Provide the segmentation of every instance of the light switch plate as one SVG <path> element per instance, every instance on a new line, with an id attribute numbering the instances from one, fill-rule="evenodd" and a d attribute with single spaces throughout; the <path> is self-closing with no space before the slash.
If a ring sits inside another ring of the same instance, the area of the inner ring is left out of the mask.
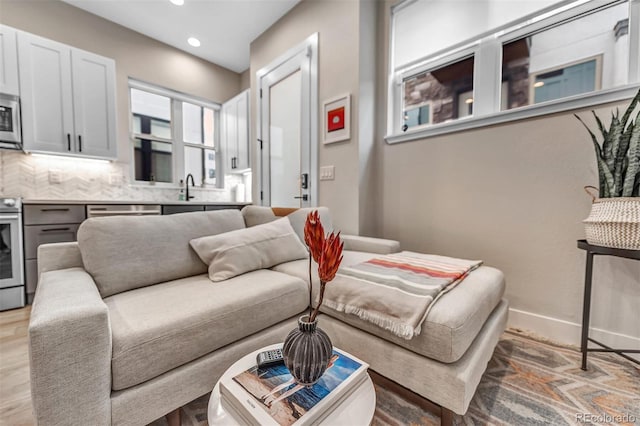
<path id="1" fill-rule="evenodd" d="M 331 166 L 326 166 L 320 167 L 320 180 L 334 180 L 335 178 L 335 168 L 332 164 Z"/>
<path id="2" fill-rule="evenodd" d="M 62 174 L 60 170 L 58 169 L 49 169 L 49 175 L 48 179 L 50 184 L 60 184 L 62 180 Z"/>
<path id="3" fill-rule="evenodd" d="M 122 178 L 119 174 L 115 173 L 111 173 L 109 176 L 109 184 L 112 185 L 121 185 L 122 183 Z"/>

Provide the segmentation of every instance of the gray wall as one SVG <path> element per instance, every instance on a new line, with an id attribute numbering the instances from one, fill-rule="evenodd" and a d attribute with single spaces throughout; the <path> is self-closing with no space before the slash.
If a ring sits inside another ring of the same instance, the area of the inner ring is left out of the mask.
<path id="1" fill-rule="evenodd" d="M 251 81 L 250 78 L 250 69 L 246 70 L 240 74 L 240 91 L 243 91 L 250 88 Z"/>
<path id="2" fill-rule="evenodd" d="M 358 206 L 358 230 L 360 235 L 375 236 L 379 227 L 378 216 L 378 201 L 377 159 L 375 146 L 376 138 L 376 114 L 378 93 L 376 81 L 379 77 L 376 67 L 378 52 L 376 48 L 377 44 L 378 7 L 376 2 L 371 0 L 364 0 L 359 3 L 359 89 L 358 108 L 356 112 L 358 116 L 359 137 L 357 142 L 359 155 L 358 168 L 359 173 L 358 190 L 359 199 Z"/>

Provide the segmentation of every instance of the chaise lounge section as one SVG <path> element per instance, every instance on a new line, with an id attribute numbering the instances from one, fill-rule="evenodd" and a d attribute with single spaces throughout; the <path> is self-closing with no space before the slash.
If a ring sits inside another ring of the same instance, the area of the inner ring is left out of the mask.
<path id="1" fill-rule="evenodd" d="M 29 333 L 32 396 L 37 422 L 43 424 L 144 425 L 210 391 L 224 371 L 241 356 L 266 345 L 281 342 L 308 307 L 308 260 L 299 258 L 212 283 L 207 274 L 207 268 L 188 243 L 195 238 L 223 234 L 279 219 L 271 208 L 248 206 L 242 211 L 228 210 L 143 218 L 123 217 L 88 219 L 79 229 L 79 242 L 44 245 L 39 248 L 40 281 L 32 310 Z M 504 277 L 500 271 L 483 265 L 440 299 L 427 316 L 420 335 L 411 340 L 402 339 L 359 318 L 321 307 L 320 325 L 331 336 L 333 344 L 367 361 L 373 370 L 449 410 L 461 414 L 465 412 L 507 321 L 507 302 L 503 299 Z M 383 254 L 399 251 L 399 242 L 344 235 L 345 247 L 343 265 L 350 265 Z M 307 209 L 300 209 L 287 216 L 297 236 L 302 238 Z M 325 228 L 331 229 L 329 210 L 319 208 Z"/>

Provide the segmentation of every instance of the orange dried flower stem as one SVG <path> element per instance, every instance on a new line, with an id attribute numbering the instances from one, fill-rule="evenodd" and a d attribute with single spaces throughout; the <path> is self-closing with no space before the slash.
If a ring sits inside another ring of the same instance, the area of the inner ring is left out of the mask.
<path id="1" fill-rule="evenodd" d="M 325 288 L 327 283 L 325 281 L 321 281 L 321 283 L 319 299 L 317 307 L 313 310 L 312 314 L 309 321 L 314 322 L 319 312 L 320 306 L 322 305 L 324 296 Z"/>
<path id="2" fill-rule="evenodd" d="M 309 317 L 310 319 L 312 315 L 312 295 L 313 291 L 312 272 L 312 255 L 310 252 L 309 257 L 309 266 L 308 270 L 309 274 Z"/>

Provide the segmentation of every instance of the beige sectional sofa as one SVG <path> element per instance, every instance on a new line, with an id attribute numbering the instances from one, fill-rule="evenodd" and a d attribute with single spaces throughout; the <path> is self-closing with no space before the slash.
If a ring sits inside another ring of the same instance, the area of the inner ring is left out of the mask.
<path id="1" fill-rule="evenodd" d="M 210 391 L 225 369 L 243 355 L 266 345 L 282 341 L 308 306 L 308 265 L 305 259 L 289 261 L 267 269 L 254 270 L 219 282 L 211 282 L 205 265 L 189 245 L 190 239 L 219 234 L 275 220 L 272 209 L 250 206 L 241 211 L 227 210 L 142 218 L 120 217 L 89 219 L 80 226 L 78 242 L 41 245 L 38 251 L 40 279 L 29 326 L 32 399 L 38 425 L 144 425 Z M 503 300 L 504 278 L 498 270 L 484 266 L 471 273 L 466 281 L 441 298 L 428 315 L 419 337 L 406 341 L 357 318 L 324 307 L 318 323 L 330 336 L 334 344 L 367 361 L 375 371 L 450 410 L 464 414 L 507 321 L 507 302 Z M 379 254 L 400 251 L 396 241 L 346 236 L 343 265 L 354 264 Z M 301 209 L 288 216 L 297 235 L 301 237 L 307 210 Z M 325 228 L 331 229 L 328 209 L 320 208 Z"/>

